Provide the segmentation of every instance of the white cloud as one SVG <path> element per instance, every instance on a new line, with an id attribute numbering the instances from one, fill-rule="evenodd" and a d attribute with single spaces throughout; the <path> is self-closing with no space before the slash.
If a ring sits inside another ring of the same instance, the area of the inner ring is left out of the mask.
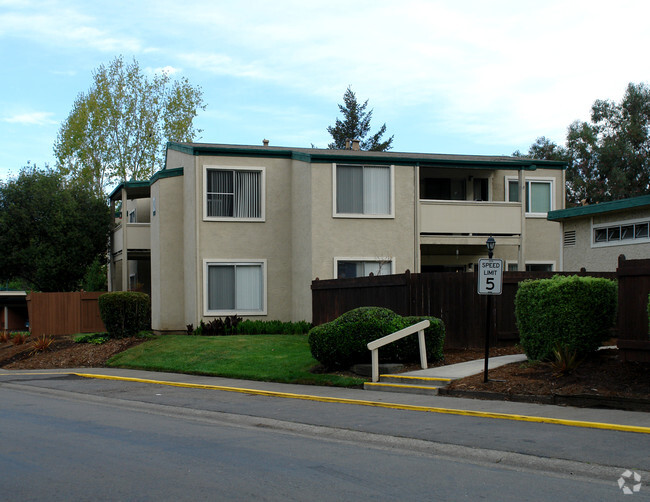
<path id="1" fill-rule="evenodd" d="M 41 126 L 57 124 L 58 122 L 52 119 L 53 114 L 48 112 L 30 112 L 28 113 L 22 113 L 3 118 L 2 121 L 9 123 L 23 125 L 36 125 Z"/>

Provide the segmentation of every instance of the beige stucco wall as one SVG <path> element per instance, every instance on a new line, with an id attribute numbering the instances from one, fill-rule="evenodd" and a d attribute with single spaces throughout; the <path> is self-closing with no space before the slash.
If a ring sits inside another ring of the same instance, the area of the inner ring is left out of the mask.
<path id="1" fill-rule="evenodd" d="M 312 181 L 312 168 L 310 163 L 293 160 L 291 167 L 291 216 L 292 220 L 291 229 L 291 289 L 292 293 L 291 312 L 291 321 L 312 320 L 312 302 L 310 286 L 314 278 L 312 266 L 313 243 L 312 228 L 312 199 L 314 188 Z M 319 191 L 323 187 L 318 187 Z"/>
<path id="2" fill-rule="evenodd" d="M 643 209 L 639 210 L 625 211 L 613 213 L 568 219 L 562 222 L 563 232 L 575 230 L 576 234 L 576 245 L 563 247 L 564 271 L 575 271 L 583 267 L 588 271 L 615 271 L 618 263 L 618 256 L 624 254 L 627 259 L 645 259 L 650 257 L 650 243 L 646 242 L 638 243 L 601 246 L 593 247 L 592 227 L 604 224 L 620 223 L 642 219 L 650 219 L 650 209 Z"/>
<path id="3" fill-rule="evenodd" d="M 415 213 L 416 209 L 415 178 L 415 168 L 411 166 L 395 166 L 394 171 L 394 218 L 342 218 L 333 216 L 332 176 L 333 170 L 332 164 L 312 164 L 312 275 L 321 279 L 329 279 L 334 277 L 334 257 L 382 260 L 388 258 L 395 260 L 394 273 L 402 273 L 407 269 L 413 271 L 415 263 Z M 308 287 L 304 289 L 304 294 L 310 294 Z"/>
<path id="4" fill-rule="evenodd" d="M 287 320 L 292 318 L 292 210 L 291 206 L 292 180 L 292 170 L 291 161 L 286 159 L 274 159 L 231 157 L 206 157 L 198 157 L 197 171 L 200 197 L 197 201 L 194 213 L 198 221 L 198 259 L 196 271 L 196 282 L 201 286 L 198 295 L 199 301 L 197 307 L 199 313 L 209 319 L 205 314 L 205 279 L 204 260 L 217 259 L 224 259 L 236 261 L 257 260 L 266 260 L 267 313 L 265 318 Z M 203 171 L 204 166 L 225 167 L 260 167 L 265 169 L 265 221 L 203 221 L 203 196 L 205 192 Z M 252 318 L 260 318 L 260 315 L 248 315 Z"/>
<path id="5" fill-rule="evenodd" d="M 184 249 L 183 242 L 183 215 L 180 209 L 183 205 L 183 189 L 184 176 L 158 179 L 151 187 L 151 197 L 156 199 L 156 215 L 151 216 L 151 277 L 152 329 L 160 331 L 183 330 L 185 325 L 184 320 L 184 301 L 185 297 L 184 286 L 184 270 L 182 266 Z"/>

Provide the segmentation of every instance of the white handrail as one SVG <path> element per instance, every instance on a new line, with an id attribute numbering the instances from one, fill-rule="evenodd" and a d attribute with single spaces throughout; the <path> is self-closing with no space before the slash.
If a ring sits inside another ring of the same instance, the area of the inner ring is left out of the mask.
<path id="1" fill-rule="evenodd" d="M 428 367 L 426 353 L 426 348 L 424 334 L 424 330 L 430 326 L 430 320 L 425 320 L 408 327 L 373 341 L 367 344 L 368 349 L 371 350 L 372 364 L 372 381 L 376 383 L 379 379 L 378 349 L 379 348 L 416 332 L 418 333 L 421 366 L 424 370 Z"/>

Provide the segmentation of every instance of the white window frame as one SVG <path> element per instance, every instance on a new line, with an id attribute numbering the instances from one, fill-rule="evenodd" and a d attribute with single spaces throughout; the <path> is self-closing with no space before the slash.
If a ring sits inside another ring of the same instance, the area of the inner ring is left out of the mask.
<path id="1" fill-rule="evenodd" d="M 524 181 L 527 185 L 530 183 L 546 183 L 550 185 L 550 211 L 554 210 L 555 206 L 555 185 L 556 179 L 552 177 L 526 177 Z M 510 176 L 505 176 L 505 201 L 509 203 L 510 197 L 509 189 L 511 181 L 519 181 L 518 177 Z M 535 218 L 547 218 L 547 212 L 538 212 L 534 213 L 528 211 L 529 207 L 528 204 L 530 200 L 526 200 L 526 217 Z M 520 203 L 524 203 L 523 201 L 519 201 Z M 531 193 L 530 188 L 528 193 Z"/>
<path id="2" fill-rule="evenodd" d="M 203 221 L 234 222 L 265 222 L 265 216 L 266 167 L 250 166 L 237 166 L 215 165 L 203 165 L 203 185 L 202 189 L 203 205 Z M 207 180 L 209 170 L 232 171 L 240 171 L 261 172 L 260 197 L 260 204 L 261 212 L 259 218 L 244 218 L 232 217 L 208 216 L 208 199 L 207 190 L 208 184 Z"/>
<path id="3" fill-rule="evenodd" d="M 342 163 L 338 164 L 334 163 L 332 165 L 332 216 L 335 218 L 354 218 L 377 219 L 395 219 L 395 192 L 394 165 L 385 166 L 381 165 L 350 163 Z M 390 194 L 389 199 L 390 211 L 386 214 L 343 213 L 337 213 L 337 165 L 344 166 L 367 167 L 385 167 L 389 169 L 390 182 Z"/>
<path id="4" fill-rule="evenodd" d="M 557 271 L 557 261 L 539 260 L 533 260 L 531 261 L 526 261 L 524 265 L 551 265 L 551 272 Z M 510 272 L 509 265 L 512 264 L 518 265 L 518 260 L 506 260 L 506 266 L 505 270 Z"/>
<path id="5" fill-rule="evenodd" d="M 203 259 L 203 306 L 204 316 L 211 316 L 216 317 L 234 315 L 247 316 L 262 316 L 267 315 L 267 286 L 268 282 L 267 275 L 267 259 Z M 262 269 L 262 309 L 257 311 L 241 310 L 210 310 L 208 302 L 208 269 L 210 265 L 259 265 Z"/>
<path id="6" fill-rule="evenodd" d="M 378 263 L 382 262 L 386 263 L 390 263 L 390 274 L 385 274 L 387 275 L 394 274 L 396 269 L 395 261 L 396 263 L 395 257 L 387 257 L 383 258 L 374 256 L 376 257 L 334 257 L 333 262 L 333 276 L 335 279 L 338 278 L 338 265 L 340 261 L 363 262 L 373 262 Z"/>
<path id="7" fill-rule="evenodd" d="M 619 220 L 606 223 L 601 223 L 595 224 L 592 217 L 591 223 L 590 242 L 591 248 L 595 248 L 632 245 L 637 244 L 645 244 L 650 243 L 650 231 L 648 237 L 644 238 L 635 238 L 623 240 L 617 240 L 595 243 L 595 230 L 602 229 L 639 224 L 650 223 L 650 218 L 646 217 L 647 218 L 640 218 L 624 220 Z"/>

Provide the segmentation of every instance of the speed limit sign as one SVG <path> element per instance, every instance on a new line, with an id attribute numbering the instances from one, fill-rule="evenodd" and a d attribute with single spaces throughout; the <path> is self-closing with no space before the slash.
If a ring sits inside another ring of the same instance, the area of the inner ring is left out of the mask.
<path id="1" fill-rule="evenodd" d="M 478 266 L 478 295 L 498 295 L 502 294 L 503 261 L 500 259 L 479 259 Z"/>

